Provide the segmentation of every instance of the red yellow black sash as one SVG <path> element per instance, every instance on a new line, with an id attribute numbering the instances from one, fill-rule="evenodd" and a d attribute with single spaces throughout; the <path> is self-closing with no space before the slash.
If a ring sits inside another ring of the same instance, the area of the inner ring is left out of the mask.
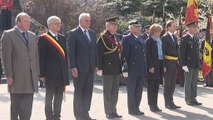
<path id="1" fill-rule="evenodd" d="M 45 33 L 42 35 L 45 39 L 46 37 L 46 41 L 47 39 L 58 51 L 63 58 L 65 58 L 65 53 L 62 47 L 58 44 L 54 38 L 46 33 Z"/>
<path id="2" fill-rule="evenodd" d="M 121 53 L 122 52 L 122 48 L 119 42 L 120 41 L 114 40 L 112 40 L 114 39 L 110 37 L 109 34 L 105 33 L 103 36 L 107 38 L 107 40 L 108 40 L 118 48 L 118 52 Z"/>

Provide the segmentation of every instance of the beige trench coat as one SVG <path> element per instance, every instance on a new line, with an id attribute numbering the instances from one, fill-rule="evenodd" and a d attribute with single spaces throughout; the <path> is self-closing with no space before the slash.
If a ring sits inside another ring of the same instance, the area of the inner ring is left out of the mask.
<path id="1" fill-rule="evenodd" d="M 24 38 L 20 31 L 17 27 L 15 27 L 11 29 L 4 32 L 1 39 L 2 41 L 2 56 L 5 73 L 7 77 L 12 77 L 14 82 L 12 86 L 8 86 L 8 91 L 11 93 L 33 93 L 38 91 L 39 70 L 39 63 L 37 43 L 35 34 L 31 32 L 28 32 L 28 48 L 24 41 Z"/>

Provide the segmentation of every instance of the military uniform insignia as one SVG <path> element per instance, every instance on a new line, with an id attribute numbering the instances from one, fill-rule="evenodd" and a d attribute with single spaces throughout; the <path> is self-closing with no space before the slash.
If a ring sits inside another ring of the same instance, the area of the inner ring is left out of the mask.
<path id="1" fill-rule="evenodd" d="M 118 51 L 120 56 L 121 56 L 121 52 L 122 48 L 120 44 L 115 37 L 115 39 L 114 39 L 111 37 L 110 36 L 107 32 L 106 34 L 106 31 L 102 33 L 99 38 L 97 42 L 97 43 L 101 40 L 103 43 L 105 47 L 108 51 L 103 53 L 105 54 L 109 54 L 115 52 L 117 49 Z M 111 43 L 111 47 L 106 44 L 106 42 L 105 42 L 103 37 L 104 37 Z"/>

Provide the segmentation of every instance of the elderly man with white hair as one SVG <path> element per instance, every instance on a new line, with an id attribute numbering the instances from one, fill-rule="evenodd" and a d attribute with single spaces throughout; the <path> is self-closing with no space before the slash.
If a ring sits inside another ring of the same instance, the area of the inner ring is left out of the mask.
<path id="1" fill-rule="evenodd" d="M 146 49 L 145 40 L 143 40 L 140 34 L 140 30 L 141 24 L 139 20 L 131 20 L 129 23 L 129 29 L 130 33 L 122 38 L 123 40 L 123 60 L 127 63 L 128 69 L 127 89 L 127 97 L 128 109 L 128 113 L 131 115 L 144 115 L 144 112 L 141 111 L 139 107 L 140 107 L 141 100 L 142 98 L 143 84 L 147 77 L 146 66 Z"/>
<path id="2" fill-rule="evenodd" d="M 46 120 L 60 120 L 61 114 L 61 106 L 63 97 L 63 93 L 66 85 L 69 85 L 68 69 L 67 56 L 66 45 L 66 41 L 65 36 L 59 33 L 61 26 L 61 19 L 56 16 L 52 16 L 47 19 L 48 30 L 49 29 L 47 33 L 45 33 L 39 37 L 38 48 L 39 48 L 40 76 L 40 80 L 45 81 L 46 83 L 46 89 L 45 106 L 45 110 Z"/>
<path id="3" fill-rule="evenodd" d="M 97 58 L 96 36 L 95 32 L 90 29 L 89 29 L 91 22 L 90 14 L 86 13 L 82 13 L 79 17 L 79 26 L 69 32 L 68 33 L 68 47 L 69 57 L 71 69 L 71 74 L 74 80 L 74 100 L 73 104 L 74 108 L 74 114 L 77 120 L 95 120 L 90 117 L 88 111 L 89 113 L 91 102 L 93 88 L 94 74 L 95 73 L 96 73 L 98 69 Z"/>

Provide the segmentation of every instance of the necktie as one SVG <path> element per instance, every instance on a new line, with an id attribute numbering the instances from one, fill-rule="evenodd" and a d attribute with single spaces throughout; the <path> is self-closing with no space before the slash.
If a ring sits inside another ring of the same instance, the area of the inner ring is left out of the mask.
<path id="1" fill-rule="evenodd" d="M 27 46 L 28 44 L 27 33 L 26 32 L 22 32 L 23 38 L 24 36 L 24 40 L 26 44 Z"/>
<path id="2" fill-rule="evenodd" d="M 91 41 L 88 35 L 87 34 L 87 30 L 85 30 L 84 33 L 86 38 L 89 43 L 91 42 Z"/>
<path id="3" fill-rule="evenodd" d="M 172 35 L 174 43 L 176 43 L 177 39 L 175 35 L 173 33 Z"/>

